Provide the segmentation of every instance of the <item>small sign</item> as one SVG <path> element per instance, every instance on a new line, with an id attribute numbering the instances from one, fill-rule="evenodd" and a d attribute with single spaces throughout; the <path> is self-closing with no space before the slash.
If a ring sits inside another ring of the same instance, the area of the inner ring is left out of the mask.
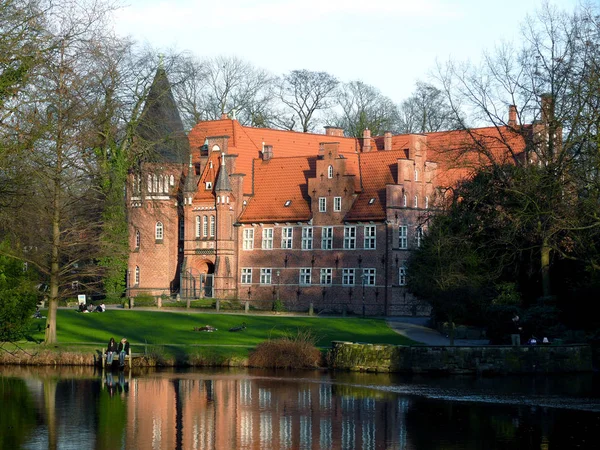
<path id="1" fill-rule="evenodd" d="M 78 297 L 78 303 L 81 304 L 85 304 L 86 302 L 86 295 L 84 294 L 79 294 Z"/>

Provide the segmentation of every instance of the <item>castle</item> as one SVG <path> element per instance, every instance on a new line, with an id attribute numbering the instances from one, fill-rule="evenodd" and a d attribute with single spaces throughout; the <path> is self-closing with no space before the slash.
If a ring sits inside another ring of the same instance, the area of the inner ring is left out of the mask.
<path id="1" fill-rule="evenodd" d="M 278 299 L 290 310 L 306 311 L 311 304 L 317 311 L 374 315 L 427 315 L 430 307 L 406 291 L 406 261 L 411 250 L 420 245 L 428 217 L 444 190 L 485 162 L 480 147 L 492 152 L 496 158 L 528 158 L 526 138 L 511 130 L 517 127 L 515 106 L 509 108 L 507 126 L 422 134 L 371 136 L 367 129 L 361 139 L 344 137 L 342 128 L 326 127 L 324 135 L 248 127 L 224 115 L 220 120 L 199 122 L 186 137 L 165 72 L 158 69 L 139 124 L 137 146 L 151 150 L 139 152 L 139 166 L 128 175 L 127 194 L 130 251 L 127 288 L 130 298 L 142 293 L 197 298 L 235 299 L 268 309 Z"/>

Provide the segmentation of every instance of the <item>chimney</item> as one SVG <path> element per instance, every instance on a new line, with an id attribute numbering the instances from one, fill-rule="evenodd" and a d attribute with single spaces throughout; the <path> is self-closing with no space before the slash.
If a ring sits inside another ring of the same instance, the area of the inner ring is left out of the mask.
<path id="1" fill-rule="evenodd" d="M 328 136 L 344 137 L 344 131 L 343 129 L 339 127 L 329 126 L 325 126 L 325 134 Z"/>
<path id="2" fill-rule="evenodd" d="M 508 126 L 513 127 L 517 126 L 517 109 L 515 105 L 509 105 L 509 107 Z"/>
<path id="3" fill-rule="evenodd" d="M 229 119 L 228 114 L 224 113 L 222 113 L 221 116 L 221 120 L 227 120 Z"/>
<path id="4" fill-rule="evenodd" d="M 367 127 L 363 132 L 363 147 L 362 151 L 365 152 L 370 152 L 371 148 L 371 135 L 370 131 Z"/>
<path id="5" fill-rule="evenodd" d="M 542 123 L 547 124 L 553 119 L 554 115 L 554 104 L 553 99 L 551 94 L 547 93 L 541 95 L 541 119 Z"/>
<path id="6" fill-rule="evenodd" d="M 273 146 L 271 145 L 264 145 L 263 148 L 262 155 L 262 159 L 263 161 L 267 161 L 271 159 L 273 156 Z"/>
<path id="7" fill-rule="evenodd" d="M 384 133 L 384 150 L 387 151 L 391 150 L 392 148 L 392 133 L 388 131 Z"/>

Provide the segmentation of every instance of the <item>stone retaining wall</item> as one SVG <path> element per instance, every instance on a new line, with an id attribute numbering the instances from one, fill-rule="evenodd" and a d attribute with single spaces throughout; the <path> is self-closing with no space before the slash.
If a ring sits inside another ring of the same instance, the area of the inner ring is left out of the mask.
<path id="1" fill-rule="evenodd" d="M 432 372 L 458 374 L 479 373 L 500 373 L 505 374 L 583 372 L 592 371 L 592 353 L 590 345 L 530 346 L 409 346 L 379 345 L 334 341 L 329 358 L 331 368 L 355 371 L 384 372 L 402 372 L 423 373 Z"/>

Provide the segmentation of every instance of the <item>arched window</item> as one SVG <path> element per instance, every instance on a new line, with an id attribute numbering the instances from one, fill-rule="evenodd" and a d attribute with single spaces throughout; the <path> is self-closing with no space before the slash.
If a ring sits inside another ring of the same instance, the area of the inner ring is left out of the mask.
<path id="1" fill-rule="evenodd" d="M 201 236 L 201 220 L 200 216 L 196 216 L 195 221 L 195 237 L 198 238 Z"/>
<path id="2" fill-rule="evenodd" d="M 203 216 L 203 237 L 207 237 L 208 235 L 208 218 L 205 214 L 205 216 Z"/>
<path id="3" fill-rule="evenodd" d="M 402 206 L 405 207 L 407 206 L 407 197 L 405 193 L 403 196 L 402 202 Z"/>
<path id="4" fill-rule="evenodd" d="M 159 191 L 158 184 L 158 178 L 155 173 L 154 175 L 153 173 L 152 177 L 153 183 L 153 192 L 157 192 Z"/>
<path id="5" fill-rule="evenodd" d="M 424 208 L 427 209 L 428 209 L 429 205 L 429 199 L 427 195 L 425 198 L 425 203 Z"/>
<path id="6" fill-rule="evenodd" d="M 169 182 L 170 186 L 174 186 L 174 176 L 172 175 L 170 175 Z"/>
<path id="7" fill-rule="evenodd" d="M 147 177 L 147 189 L 149 193 L 152 193 L 152 176 L 149 174 Z"/>
<path id="8" fill-rule="evenodd" d="M 163 223 L 159 221 L 159 222 L 156 223 L 155 230 L 155 239 L 158 240 L 163 240 L 164 236 L 164 228 Z"/>
<path id="9" fill-rule="evenodd" d="M 419 171 L 416 169 L 415 168 L 414 175 L 414 181 L 419 181 Z"/>
<path id="10" fill-rule="evenodd" d="M 158 178 L 158 187 L 157 192 L 162 192 L 163 190 L 163 182 L 164 180 L 163 175 L 160 175 Z"/>
<path id="11" fill-rule="evenodd" d="M 142 190 L 141 183 L 141 175 L 137 175 L 137 193 L 141 193 L 141 188 Z"/>
<path id="12" fill-rule="evenodd" d="M 134 283 L 135 285 L 139 285 L 140 283 L 140 270 L 139 266 L 136 266 L 135 268 Z"/>
<path id="13" fill-rule="evenodd" d="M 141 240 L 140 230 L 136 230 L 135 239 L 135 248 L 138 249 L 139 249 Z"/>
<path id="14" fill-rule="evenodd" d="M 330 165 L 328 167 L 328 178 L 333 178 L 333 167 L 334 166 Z"/>
<path id="15" fill-rule="evenodd" d="M 416 194 L 414 197 L 414 208 L 418 208 L 418 197 Z"/>
<path id="16" fill-rule="evenodd" d="M 215 217 L 216 216 L 212 215 L 210 217 L 210 237 L 214 237 L 215 235 Z"/>

